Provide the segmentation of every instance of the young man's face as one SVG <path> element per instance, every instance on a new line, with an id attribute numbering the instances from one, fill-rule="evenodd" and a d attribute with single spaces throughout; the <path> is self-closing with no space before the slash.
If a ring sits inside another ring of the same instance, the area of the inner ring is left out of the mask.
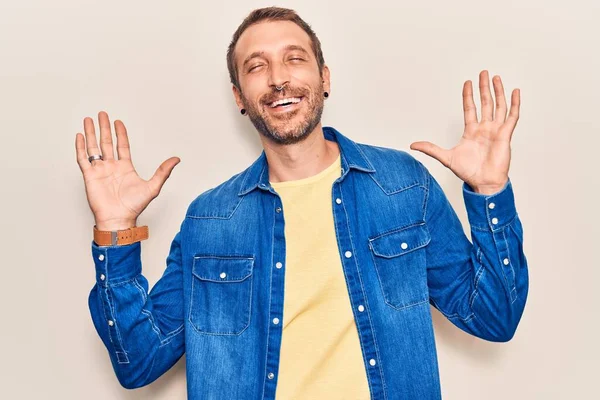
<path id="1" fill-rule="evenodd" d="M 290 144 L 299 142 L 306 138 L 320 122 L 324 101 L 324 91 L 329 91 L 329 69 L 323 66 L 323 76 L 320 75 L 315 54 L 313 53 L 309 36 L 302 28 L 290 21 L 265 21 L 253 25 L 243 32 L 235 48 L 235 59 L 241 93 L 234 85 L 233 89 L 238 107 L 246 109 L 249 117 L 259 133 L 278 144 Z M 273 103 L 284 98 L 292 101 L 273 107 Z M 280 91 L 276 90 L 276 86 L 285 87 Z"/>

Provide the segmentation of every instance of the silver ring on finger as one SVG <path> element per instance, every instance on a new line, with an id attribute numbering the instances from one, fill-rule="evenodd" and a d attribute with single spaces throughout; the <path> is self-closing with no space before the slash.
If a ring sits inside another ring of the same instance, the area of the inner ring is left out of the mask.
<path id="1" fill-rule="evenodd" d="M 88 157 L 88 159 L 90 163 L 94 160 L 103 160 L 103 159 L 102 155 L 92 155 Z"/>

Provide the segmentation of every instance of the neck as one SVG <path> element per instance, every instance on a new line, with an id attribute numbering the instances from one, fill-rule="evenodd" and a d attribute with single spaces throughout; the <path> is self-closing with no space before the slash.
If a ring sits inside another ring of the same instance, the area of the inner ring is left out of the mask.
<path id="1" fill-rule="evenodd" d="M 326 140 L 323 133 L 321 123 L 319 123 L 306 139 L 301 142 L 290 145 L 278 145 L 261 137 L 268 165 L 269 179 L 273 183 L 302 179 L 315 175 L 322 171 L 333 163 L 340 154 L 338 144 L 332 141 Z"/>

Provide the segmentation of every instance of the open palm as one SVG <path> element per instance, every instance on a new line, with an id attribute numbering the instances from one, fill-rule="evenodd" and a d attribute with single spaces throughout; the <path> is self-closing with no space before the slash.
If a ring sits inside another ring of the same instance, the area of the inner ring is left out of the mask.
<path id="1" fill-rule="evenodd" d="M 507 183 L 510 160 L 510 141 L 519 117 L 520 97 L 520 92 L 518 88 L 512 92 L 510 113 L 506 117 L 507 107 L 502 82 L 500 76 L 494 76 L 493 81 L 496 103 L 494 116 L 494 102 L 490 91 L 488 71 L 484 70 L 479 74 L 479 86 L 482 106 L 481 121 L 477 120 L 476 107 L 473 98 L 472 82 L 468 79 L 463 86 L 463 104 L 465 123 L 465 130 L 458 144 L 450 150 L 444 149 L 430 142 L 424 141 L 415 142 L 410 145 L 411 149 L 420 151 L 436 159 L 451 170 L 457 176 L 479 193 L 491 194 L 500 190 Z"/>
<path id="2" fill-rule="evenodd" d="M 101 111 L 98 115 L 100 130 L 100 139 L 101 153 L 97 144 L 93 120 L 89 117 L 84 119 L 85 141 L 81 133 L 76 134 L 76 145 L 77 161 L 83 174 L 88 202 L 94 215 L 97 227 L 101 230 L 112 230 L 125 229 L 135 225 L 136 219 L 154 198 L 158 196 L 162 187 L 173 169 L 181 160 L 177 157 L 172 157 L 163 162 L 150 180 L 144 180 L 138 175 L 133 166 L 131 159 L 129 142 L 125 126 L 120 120 L 116 120 L 114 124 L 117 138 L 117 149 L 118 159 L 115 159 L 114 154 L 111 129 L 108 115 Z M 104 159 L 88 161 L 88 156 L 101 154 Z"/>

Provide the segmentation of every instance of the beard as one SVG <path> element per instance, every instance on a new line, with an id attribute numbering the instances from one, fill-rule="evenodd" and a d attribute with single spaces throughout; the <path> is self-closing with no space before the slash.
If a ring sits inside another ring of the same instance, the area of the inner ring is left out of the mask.
<path id="1" fill-rule="evenodd" d="M 250 101 L 242 94 L 242 100 L 251 121 L 260 134 L 278 144 L 285 145 L 294 144 L 305 140 L 320 122 L 324 106 L 323 89 L 323 84 L 320 80 L 319 86 L 312 93 L 306 88 L 295 88 L 287 86 L 280 92 L 275 90 L 261 97 L 257 105 Z M 306 114 L 299 121 L 294 121 L 299 113 L 303 112 L 304 105 L 296 110 L 284 113 L 275 118 L 264 110 L 269 104 L 277 99 L 286 97 L 302 97 L 302 103 L 306 103 Z"/>

